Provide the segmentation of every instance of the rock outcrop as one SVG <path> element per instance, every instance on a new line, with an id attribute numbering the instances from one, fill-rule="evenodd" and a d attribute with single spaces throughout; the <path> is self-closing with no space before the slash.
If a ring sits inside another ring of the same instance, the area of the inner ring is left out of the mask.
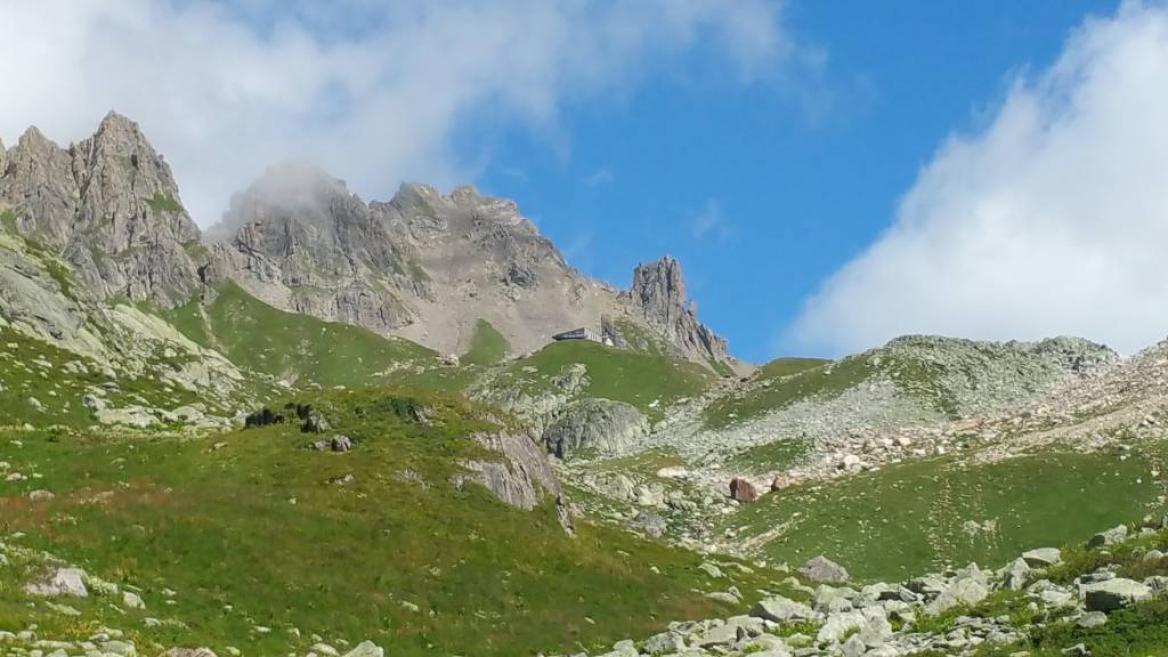
<path id="1" fill-rule="evenodd" d="M 545 455 L 531 439 L 524 435 L 506 432 L 472 434 L 471 438 L 481 446 L 499 454 L 499 460 L 473 460 L 462 463 L 469 473 L 465 479 L 459 475 L 454 482 L 456 486 L 461 486 L 467 478 L 489 489 L 500 500 L 512 506 L 527 510 L 533 509 L 549 496 L 555 501 L 560 523 L 566 532 L 573 532 L 572 522 L 565 505 L 562 488 Z"/>
<path id="2" fill-rule="evenodd" d="M 549 452 L 562 459 L 567 458 L 582 450 L 596 451 L 601 454 L 614 454 L 631 445 L 639 438 L 648 433 L 649 424 L 645 416 L 634 407 L 626 403 L 596 398 L 582 400 L 568 406 L 562 413 L 543 433 L 543 440 Z"/>
<path id="3" fill-rule="evenodd" d="M 137 124 L 116 113 L 108 114 L 92 137 L 67 148 L 60 147 L 31 127 L 5 156 L 0 174 L 0 202 L 14 214 L 17 230 L 66 260 L 88 287 L 103 297 L 123 296 L 135 301 L 150 301 L 169 308 L 189 299 L 200 287 L 197 262 L 199 230 L 182 206 L 177 186 L 165 161 L 147 141 Z"/>

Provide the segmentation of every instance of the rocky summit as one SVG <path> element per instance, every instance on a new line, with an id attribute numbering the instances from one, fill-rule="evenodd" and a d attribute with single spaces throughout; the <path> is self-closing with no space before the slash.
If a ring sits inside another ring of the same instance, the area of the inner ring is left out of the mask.
<path id="1" fill-rule="evenodd" d="M 677 259 L 647 253 L 625 289 L 580 274 L 514 203 L 462 187 L 449 191 L 405 183 L 386 201 L 364 201 L 338 179 L 304 162 L 276 165 L 235 195 L 220 222 L 203 234 L 186 211 L 171 170 L 133 121 L 111 112 L 88 140 L 60 147 L 32 128 L 0 155 L 0 653 L 19 657 L 505 655 L 850 657 L 1164 654 L 1168 621 L 1168 341 L 1127 357 L 1082 337 L 999 343 L 914 334 L 841 359 L 783 358 L 752 366 L 733 357 L 726 341 L 700 321 Z"/>

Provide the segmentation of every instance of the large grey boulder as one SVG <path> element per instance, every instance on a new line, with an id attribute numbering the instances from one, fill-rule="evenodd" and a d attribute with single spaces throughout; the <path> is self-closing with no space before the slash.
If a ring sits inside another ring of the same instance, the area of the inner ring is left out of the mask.
<path id="1" fill-rule="evenodd" d="M 809 560 L 798 572 L 813 582 L 844 583 L 848 581 L 849 575 L 845 568 L 821 555 Z"/>
<path id="2" fill-rule="evenodd" d="M 567 458 L 581 450 L 593 450 L 605 454 L 614 453 L 632 445 L 639 438 L 647 434 L 649 430 L 649 423 L 643 414 L 630 404 L 604 399 L 586 399 L 569 405 L 543 433 L 543 440 L 549 452 L 560 458 Z"/>
<path id="3" fill-rule="evenodd" d="M 999 574 L 1001 578 L 1001 587 L 1010 590 L 1020 590 L 1025 587 L 1032 568 L 1024 558 L 1018 558 L 1005 567 Z"/>
<path id="4" fill-rule="evenodd" d="M 761 600 L 755 604 L 749 615 L 782 624 L 795 623 L 813 620 L 818 616 L 810 607 L 802 603 L 791 600 L 783 596 L 775 596 Z"/>
<path id="5" fill-rule="evenodd" d="M 891 633 L 891 628 L 882 609 L 878 607 L 863 609 L 831 614 L 827 616 L 825 621 L 817 633 L 816 640 L 821 643 L 838 643 L 851 633 L 863 634 L 866 629 L 875 642 L 875 637 L 884 637 Z"/>
<path id="6" fill-rule="evenodd" d="M 728 624 L 724 624 L 712 628 L 700 635 L 694 640 L 694 644 L 699 647 L 708 649 L 717 647 L 720 648 L 725 648 L 733 645 L 746 635 L 745 629 L 738 625 Z"/>
<path id="7" fill-rule="evenodd" d="M 1088 611 L 1101 611 L 1106 612 L 1121 608 L 1149 598 L 1153 593 L 1151 588 L 1139 582 L 1119 577 L 1089 584 L 1083 586 L 1084 603 Z"/>
<path id="8" fill-rule="evenodd" d="M 957 579 L 947 587 L 932 601 L 925 606 L 925 613 L 932 615 L 937 615 L 960 605 L 973 605 L 985 599 L 989 594 L 989 589 L 984 580 L 974 577 L 968 576 Z"/>
<path id="9" fill-rule="evenodd" d="M 645 652 L 652 655 L 679 653 L 686 648 L 684 638 L 680 633 L 673 631 L 667 631 L 653 636 L 646 640 L 643 647 Z"/>

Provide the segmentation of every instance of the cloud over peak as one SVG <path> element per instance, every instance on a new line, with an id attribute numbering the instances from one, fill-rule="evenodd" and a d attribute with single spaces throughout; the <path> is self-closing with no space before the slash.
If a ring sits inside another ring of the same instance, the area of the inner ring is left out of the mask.
<path id="1" fill-rule="evenodd" d="M 273 161 L 309 158 L 346 179 L 365 196 L 384 194 L 405 177 L 449 184 L 471 178 L 482 154 L 459 152 L 454 143 L 470 129 L 516 125 L 539 128 L 556 122 L 564 105 L 625 89 L 698 48 L 710 49 L 743 79 L 754 79 L 790 59 L 799 50 L 782 26 L 779 5 L 765 0 L 657 0 L 592 3 L 521 0 L 377 3 L 355 0 L 332 3 L 251 1 L 190 3 L 165 0 L 47 0 L 35 3 L 0 3 L 0 76 L 7 91 L 0 107 L 0 134 L 11 139 L 32 122 L 60 141 L 82 139 L 110 107 L 135 118 L 171 162 L 192 212 L 203 225 L 215 222 L 230 196 Z"/>

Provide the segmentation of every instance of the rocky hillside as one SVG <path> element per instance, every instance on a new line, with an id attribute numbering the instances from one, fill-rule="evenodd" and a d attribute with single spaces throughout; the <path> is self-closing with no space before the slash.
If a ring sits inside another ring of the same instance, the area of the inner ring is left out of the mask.
<path id="1" fill-rule="evenodd" d="M 674 258 L 638 265 L 626 291 L 583 277 L 512 203 L 460 187 L 447 195 L 424 185 L 404 185 L 388 202 L 366 202 L 326 173 L 302 164 L 277 166 L 235 198 L 222 224 L 204 238 L 186 213 L 168 168 L 131 121 L 111 113 L 92 138 L 63 149 L 32 129 L 0 157 L 0 652 L 25 657 L 282 654 L 327 657 L 446 654 L 766 655 L 791 656 L 1158 654 L 1168 650 L 1164 516 L 1168 491 L 1168 342 L 1123 360 L 1104 346 L 1073 337 L 1007 344 L 913 335 L 838 361 L 789 357 L 752 369 L 730 358 L 725 342 L 700 322 Z M 596 340 L 551 341 L 552 333 L 587 328 Z M 1081 536 L 1124 522 L 1083 546 Z"/>

